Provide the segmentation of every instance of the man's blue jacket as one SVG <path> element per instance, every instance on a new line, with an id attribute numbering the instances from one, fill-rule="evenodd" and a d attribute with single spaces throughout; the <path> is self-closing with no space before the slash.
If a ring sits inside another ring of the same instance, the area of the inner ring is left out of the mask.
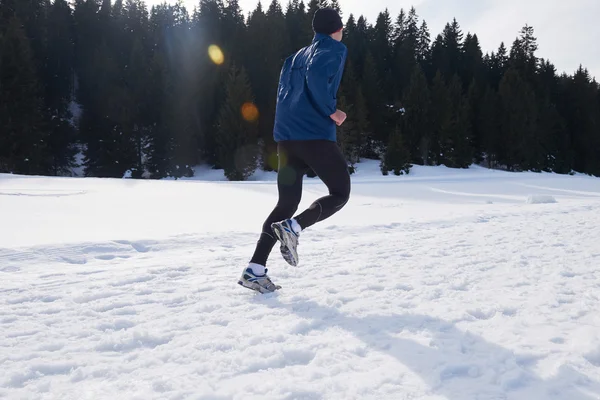
<path id="1" fill-rule="evenodd" d="M 277 96 L 277 103 L 274 130 L 274 138 L 276 142 L 287 140 L 325 140 L 336 141 L 336 123 L 329 117 L 336 112 L 337 95 L 344 69 L 347 53 L 346 46 L 327 35 L 316 34 L 312 44 L 300 50 L 285 60 L 281 73 Z"/>

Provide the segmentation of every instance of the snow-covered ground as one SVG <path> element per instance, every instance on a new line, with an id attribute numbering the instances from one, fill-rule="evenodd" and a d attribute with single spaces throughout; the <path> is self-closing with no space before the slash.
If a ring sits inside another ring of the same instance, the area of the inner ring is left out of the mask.
<path id="1" fill-rule="evenodd" d="M 253 251 L 262 222 L 276 201 L 275 173 L 262 173 L 247 183 L 223 182 L 221 171 L 201 171 L 194 180 L 164 181 L 0 176 L 0 399 L 254 399 L 585 400 L 600 399 L 600 178 L 526 173 L 517 174 L 474 168 L 464 171 L 416 166 L 408 177 L 381 176 L 375 162 L 366 162 L 353 177 L 352 201 L 340 213 L 301 234 L 299 268 L 288 267 L 275 248 L 268 265 L 272 279 L 284 288 L 275 294 L 260 295 L 238 286 L 236 282 Z M 307 178 L 301 208 L 326 191 L 320 180 Z"/>

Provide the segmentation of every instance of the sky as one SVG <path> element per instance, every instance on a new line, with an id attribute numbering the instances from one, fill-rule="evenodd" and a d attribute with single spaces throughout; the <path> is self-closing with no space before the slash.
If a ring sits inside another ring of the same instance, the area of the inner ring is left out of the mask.
<path id="1" fill-rule="evenodd" d="M 590 74 L 600 80 L 600 46 L 597 41 L 600 37 L 600 26 L 597 22 L 597 17 L 600 13 L 600 0 L 594 0 L 411 0 L 338 0 L 342 9 L 344 22 L 351 13 L 357 16 L 364 15 L 368 21 L 374 24 L 379 12 L 388 9 L 394 20 L 402 8 L 408 11 L 413 5 L 421 20 L 425 20 L 429 27 L 432 39 L 443 30 L 445 24 L 456 18 L 464 33 L 476 33 L 480 41 L 484 53 L 495 51 L 502 41 L 509 49 L 520 30 L 526 24 L 533 26 L 538 42 L 538 57 L 548 59 L 556 66 L 558 73 L 566 72 L 572 74 L 581 65 L 589 70 Z M 258 0 L 238 0 L 245 16 L 256 7 Z M 183 0 L 190 12 L 199 0 Z M 149 6 L 164 0 L 145 0 Z M 272 0 L 262 0 L 263 6 L 267 7 Z M 288 0 L 280 0 L 281 4 L 286 7 Z"/>

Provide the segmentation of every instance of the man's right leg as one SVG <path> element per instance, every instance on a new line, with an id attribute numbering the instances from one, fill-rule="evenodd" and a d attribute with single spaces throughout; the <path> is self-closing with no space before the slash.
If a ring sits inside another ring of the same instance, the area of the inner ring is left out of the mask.
<path id="1" fill-rule="evenodd" d="M 289 144 L 285 142 L 281 142 L 278 146 L 279 167 L 278 168 L 277 182 L 279 197 L 278 202 L 273 210 L 263 224 L 262 231 L 253 256 L 250 262 L 257 268 L 264 267 L 273 248 L 277 241 L 271 226 L 274 223 L 291 218 L 297 210 L 302 196 L 302 187 L 303 177 L 308 168 L 305 162 L 297 157 Z"/>
<path id="2" fill-rule="evenodd" d="M 281 288 L 270 280 L 265 267 L 270 253 L 277 241 L 271 226 L 276 221 L 291 218 L 296 211 L 302 195 L 302 183 L 303 177 L 307 170 L 306 164 L 294 155 L 293 150 L 288 143 L 279 143 L 278 148 L 279 166 L 278 170 L 277 183 L 279 195 L 278 203 L 266 220 L 263 225 L 262 231 L 253 256 L 248 267 L 244 270 L 238 283 L 247 288 L 263 293 L 273 292 Z"/>
<path id="3" fill-rule="evenodd" d="M 330 217 L 342 209 L 348 201 L 351 187 L 350 177 L 346 160 L 337 143 L 323 140 L 296 142 L 294 149 L 296 155 L 303 160 L 319 177 L 328 188 L 329 194 L 318 199 L 306 210 L 294 218 L 280 221 L 273 225 L 273 229 L 281 243 L 281 252 L 285 260 L 292 266 L 298 265 L 299 259 L 297 250 L 299 233 L 303 230 Z"/>

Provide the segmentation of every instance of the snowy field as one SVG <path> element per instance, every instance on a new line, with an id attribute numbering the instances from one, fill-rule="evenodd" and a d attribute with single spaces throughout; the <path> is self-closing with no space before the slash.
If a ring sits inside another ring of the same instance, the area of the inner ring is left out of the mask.
<path id="1" fill-rule="evenodd" d="M 300 240 L 300 267 L 292 268 L 283 261 L 276 246 L 269 261 L 269 274 L 282 291 L 261 296 L 236 284 L 253 251 L 262 223 L 276 201 L 275 174 L 266 172 L 245 183 L 225 182 L 220 171 L 200 171 L 196 179 L 173 181 L 147 181 L 77 178 L 47 178 L 0 175 L 0 399 L 218 399 L 559 400 L 600 400 L 600 178 L 527 173 L 515 174 L 478 168 L 463 171 L 416 166 L 409 177 L 381 176 L 376 163 L 366 162 L 353 177 L 352 200 L 338 215 L 302 233 Z M 326 191 L 321 181 L 307 178 L 301 208 Z"/>

